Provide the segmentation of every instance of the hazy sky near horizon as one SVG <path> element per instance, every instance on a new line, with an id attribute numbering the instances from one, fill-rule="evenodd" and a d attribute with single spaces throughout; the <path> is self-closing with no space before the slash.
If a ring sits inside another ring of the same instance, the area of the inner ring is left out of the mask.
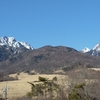
<path id="1" fill-rule="evenodd" d="M 24 41 L 30 44 L 35 48 L 39 48 L 43 46 L 48 45 L 56 46 L 61 45 L 71 47 L 76 49 L 79 50 L 83 49 L 85 47 L 93 48 L 96 44 L 100 42 L 100 0 L 0 0 L 0 37 L 7 36 L 11 37 L 15 37 L 15 39 L 20 41 Z"/>

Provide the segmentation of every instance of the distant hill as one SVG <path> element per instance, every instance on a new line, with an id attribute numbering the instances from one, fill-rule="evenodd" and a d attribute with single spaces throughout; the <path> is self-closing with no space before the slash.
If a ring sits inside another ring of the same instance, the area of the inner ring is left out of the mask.
<path id="1" fill-rule="evenodd" d="M 4 61 L 0 63 L 0 67 L 1 71 L 3 71 L 7 73 L 12 73 L 17 72 L 24 71 L 28 72 L 26 71 L 34 70 L 39 73 L 53 73 L 54 71 L 62 69 L 66 71 L 69 70 L 70 70 L 77 67 L 100 67 L 100 59 L 99 57 L 95 57 L 87 54 L 82 53 L 74 49 L 69 47 L 59 46 L 54 47 L 52 46 L 44 46 L 44 47 L 37 49 L 31 50 L 31 51 L 29 50 L 19 55 L 17 55 L 13 56 L 5 61 Z"/>

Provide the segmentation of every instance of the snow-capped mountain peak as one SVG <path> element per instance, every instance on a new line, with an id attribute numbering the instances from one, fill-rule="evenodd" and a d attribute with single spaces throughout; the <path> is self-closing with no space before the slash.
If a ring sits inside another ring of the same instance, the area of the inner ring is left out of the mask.
<path id="1" fill-rule="evenodd" d="M 1 37 L 0 40 L 0 45 L 2 46 L 13 47 L 11 48 L 16 49 L 22 47 L 26 47 L 24 48 L 29 49 L 33 50 L 33 47 L 26 43 L 27 42 L 22 42 L 16 41 L 14 37 L 10 37 L 4 36 L 5 37 Z"/>
<path id="2" fill-rule="evenodd" d="M 93 46 L 95 47 L 91 50 L 100 51 L 100 43 L 99 43 L 95 46 Z"/>
<path id="3" fill-rule="evenodd" d="M 0 45 L 13 46 L 13 44 L 17 41 L 13 38 L 15 37 L 9 37 L 3 36 L 5 37 L 1 37 L 0 40 Z"/>
<path id="4" fill-rule="evenodd" d="M 85 48 L 81 50 L 81 52 L 91 54 L 89 55 L 96 56 L 100 56 L 100 43 L 96 44 L 98 45 L 95 45 L 93 49 L 91 49 L 91 50 L 86 47 Z"/>
<path id="5" fill-rule="evenodd" d="M 81 52 L 86 53 L 90 51 L 90 49 L 86 47 L 85 48 L 81 50 Z"/>

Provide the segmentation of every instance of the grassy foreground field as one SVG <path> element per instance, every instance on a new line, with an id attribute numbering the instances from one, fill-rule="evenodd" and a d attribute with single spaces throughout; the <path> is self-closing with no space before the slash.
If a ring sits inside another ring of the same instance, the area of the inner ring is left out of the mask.
<path id="1" fill-rule="evenodd" d="M 29 75 L 26 73 L 20 73 L 20 75 L 14 74 L 13 74 L 9 76 L 16 77 L 17 76 L 19 80 L 14 81 L 0 82 L 0 94 L 2 94 L 2 90 L 6 85 L 7 83 L 8 91 L 8 95 L 7 96 L 9 99 L 13 97 L 20 97 L 26 95 L 28 91 L 29 92 L 31 89 L 31 88 L 30 84 L 26 83 L 29 82 L 37 81 L 39 76 L 44 77 L 48 77 L 46 78 L 52 79 L 55 75 L 58 79 L 64 77 L 64 75 L 56 75 L 58 74 L 48 75 L 44 74 L 40 75 Z"/>

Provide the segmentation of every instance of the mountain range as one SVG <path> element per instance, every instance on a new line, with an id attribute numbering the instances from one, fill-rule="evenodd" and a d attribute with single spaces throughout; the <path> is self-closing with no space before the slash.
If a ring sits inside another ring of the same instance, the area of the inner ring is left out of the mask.
<path id="1" fill-rule="evenodd" d="M 1 37 L 0 40 L 0 46 L 6 46 L 7 48 L 11 47 L 15 54 L 16 52 L 19 48 L 24 48 L 33 50 L 33 47 L 26 43 L 27 42 L 22 42 L 16 41 L 14 37 L 10 37 L 4 36 L 5 37 Z"/>
<path id="2" fill-rule="evenodd" d="M 96 45 L 91 49 L 90 49 L 86 47 L 85 48 L 81 50 L 81 52 L 91 54 L 89 55 L 96 56 L 100 56 L 100 44 L 99 43 Z"/>
<path id="3" fill-rule="evenodd" d="M 0 61 L 1 61 L 5 60 L 14 55 L 16 55 L 22 53 L 23 53 L 28 50 L 33 50 L 33 47 L 28 44 L 29 43 L 16 41 L 14 37 L 10 37 L 4 36 L 5 37 L 1 37 L 0 40 Z"/>
<path id="4" fill-rule="evenodd" d="M 0 72 L 4 72 L 10 74 L 8 73 L 13 73 L 17 72 L 34 70 L 39 73 L 53 73 L 58 70 L 62 70 L 67 71 L 77 67 L 85 67 L 89 68 L 94 67 L 100 67 L 100 57 L 98 57 L 100 53 L 100 44 L 96 45 L 93 49 L 89 50 L 91 49 L 86 48 L 80 51 L 75 50 L 74 48 L 62 46 L 46 46 L 36 49 L 35 50 L 32 46 L 25 42 L 19 42 L 12 37 L 7 37 L 5 36 L 0 38 Z"/>

